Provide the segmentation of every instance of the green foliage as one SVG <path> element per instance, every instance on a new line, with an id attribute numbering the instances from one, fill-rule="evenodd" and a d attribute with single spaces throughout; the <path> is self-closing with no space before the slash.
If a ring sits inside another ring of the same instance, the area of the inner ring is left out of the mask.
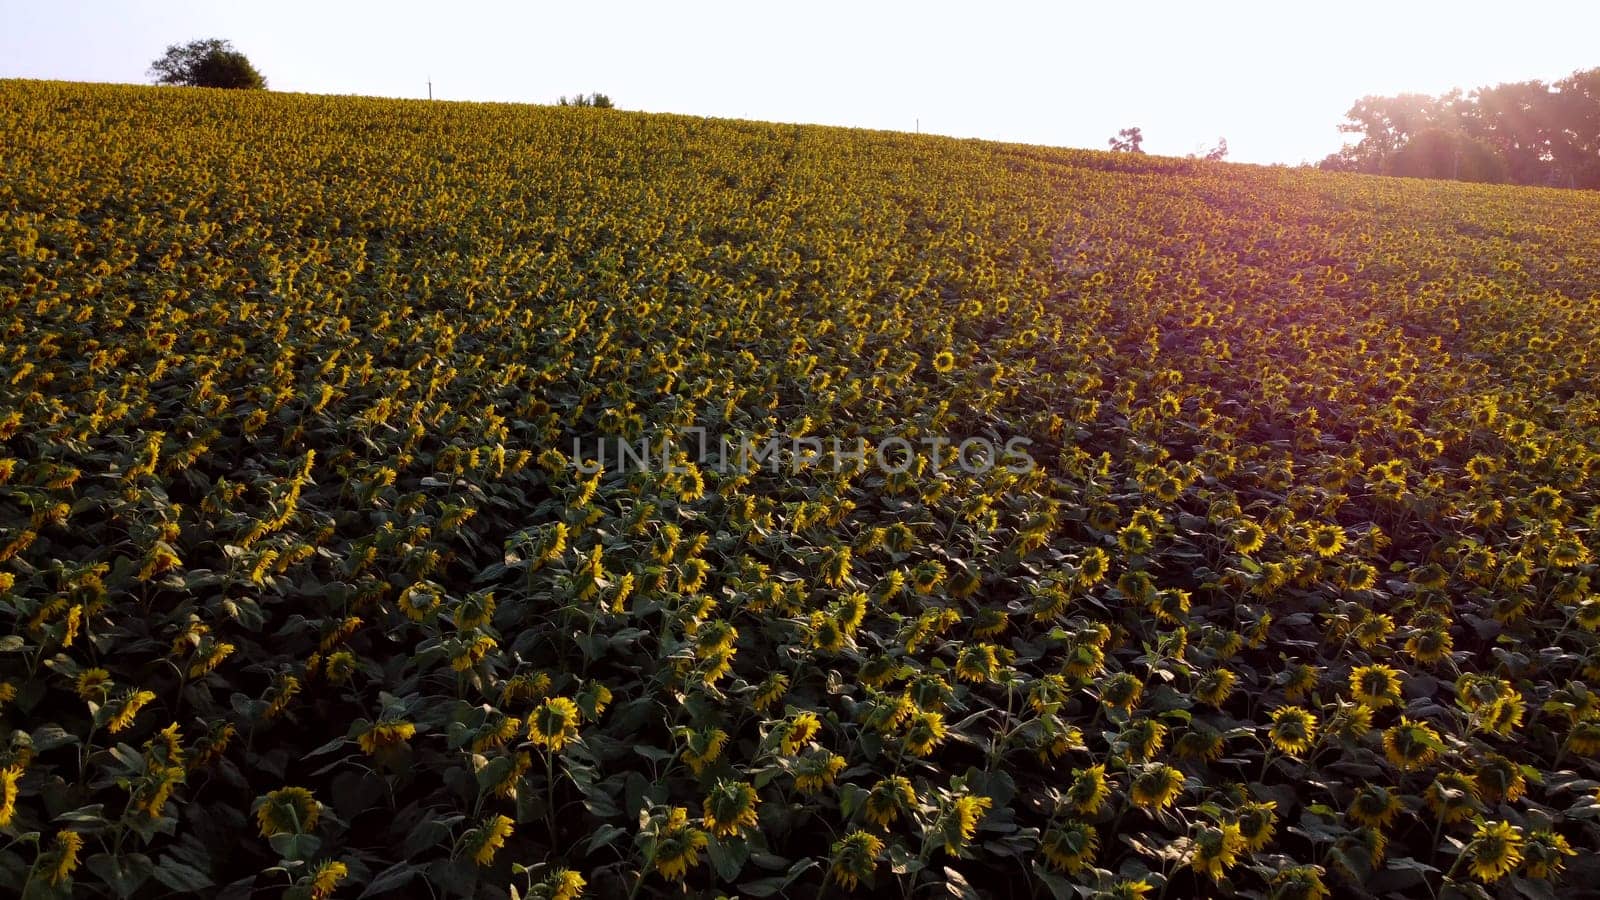
<path id="1" fill-rule="evenodd" d="M 1600 187 L 1600 69 L 1579 72 L 1554 83 L 1527 81 L 1480 88 L 1467 94 L 1457 90 L 1438 96 L 1411 93 L 1388 97 L 1366 96 L 1352 106 L 1339 130 L 1359 139 L 1321 161 L 1323 169 L 1377 174 L 1595 189 Z"/>
<path id="2" fill-rule="evenodd" d="M 584 107 L 610 109 L 615 107 L 613 101 L 605 94 L 596 92 L 589 94 L 577 94 L 570 98 L 563 96 L 558 100 L 558 105 L 563 106 Z"/>
<path id="3" fill-rule="evenodd" d="M 1377 179 L 869 131 L 543 107 L 0 81 L 0 896 L 384 898 L 752 896 L 1247 897 L 1581 896 L 1600 856 L 1600 694 L 1600 401 L 1600 195 Z M 1032 467 L 968 469 L 954 461 L 976 436 L 1027 438 Z M 812 459 L 799 437 L 902 446 L 892 460 Z M 769 464 L 723 457 L 717 437 L 780 442 Z M 617 440 L 654 447 L 657 464 L 620 466 Z"/>
<path id="4" fill-rule="evenodd" d="M 1108 140 L 1109 148 L 1115 152 L 1143 153 L 1142 146 L 1143 137 L 1141 128 L 1137 127 L 1122 128 L 1116 136 Z"/>
<path id="5" fill-rule="evenodd" d="M 158 83 L 168 85 L 233 89 L 265 89 L 267 85 L 265 79 L 242 53 L 235 50 L 228 41 L 217 39 L 203 39 L 169 46 L 163 56 L 152 63 L 149 74 Z"/>

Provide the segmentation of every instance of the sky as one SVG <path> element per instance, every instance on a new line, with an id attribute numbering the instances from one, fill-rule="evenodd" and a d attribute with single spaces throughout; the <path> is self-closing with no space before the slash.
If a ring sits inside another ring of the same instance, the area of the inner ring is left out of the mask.
<path id="1" fill-rule="evenodd" d="M 256 64 L 274 90 L 425 98 L 430 78 L 436 99 L 549 103 L 564 94 L 601 90 L 624 109 L 902 130 L 1062 146 L 1101 148 L 1121 127 L 1139 126 L 1148 152 L 1172 155 L 1202 153 L 1225 136 L 1232 161 L 1293 164 L 1316 161 L 1342 145 L 1337 125 L 1353 101 L 1366 94 L 1427 93 L 1535 78 L 1550 80 L 1600 65 L 1600 3 L 1425 2 L 1349 0 L 1340 3 L 1144 2 L 810 2 L 788 6 L 759 2 L 416 2 L 131 0 L 127 2 L 0 0 L 0 77 L 142 83 L 149 65 L 170 44 L 206 37 L 227 38 Z"/>

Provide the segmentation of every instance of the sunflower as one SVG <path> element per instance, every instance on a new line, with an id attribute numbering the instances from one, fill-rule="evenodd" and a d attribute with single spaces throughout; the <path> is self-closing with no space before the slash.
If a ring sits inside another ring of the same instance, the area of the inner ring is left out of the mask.
<path id="1" fill-rule="evenodd" d="M 1495 734 L 1502 738 L 1510 738 L 1521 725 L 1524 717 L 1525 707 L 1519 694 L 1515 699 L 1507 698 L 1495 701 L 1480 711 L 1477 724 L 1482 729 Z"/>
<path id="2" fill-rule="evenodd" d="M 1487 802 L 1494 803 L 1502 800 L 1508 803 L 1515 803 L 1526 791 L 1526 778 L 1520 766 L 1504 756 L 1490 753 L 1473 770 L 1473 781 L 1478 787 L 1480 797 Z"/>
<path id="3" fill-rule="evenodd" d="M 1104 650 L 1096 644 L 1072 640 L 1063 648 L 1063 673 L 1067 676 L 1077 679 L 1087 678 L 1099 672 L 1104 668 L 1105 656 Z"/>
<path id="4" fill-rule="evenodd" d="M 785 723 L 781 724 L 780 740 L 779 744 L 781 754 L 788 756 L 795 755 L 802 748 L 816 737 L 820 729 L 820 723 L 815 713 L 803 711 L 796 714 Z"/>
<path id="5" fill-rule="evenodd" d="M 1153 600 L 1157 592 L 1154 580 L 1148 572 L 1130 569 L 1121 573 L 1116 582 L 1118 591 L 1131 601 L 1142 604 L 1147 603 Z"/>
<path id="6" fill-rule="evenodd" d="M 565 868 L 556 868 L 544 883 L 545 890 L 551 900 L 577 900 L 581 897 L 586 886 L 586 881 L 578 872 Z"/>
<path id="7" fill-rule="evenodd" d="M 905 737 L 905 751 L 912 756 L 917 757 L 925 756 L 947 737 L 947 730 L 941 712 L 919 711 L 913 715 Z"/>
<path id="8" fill-rule="evenodd" d="M 1508 874 L 1522 862 L 1523 835 L 1518 827 L 1504 821 L 1490 821 L 1481 823 L 1464 851 L 1471 874 L 1482 882 L 1491 883 Z"/>
<path id="9" fill-rule="evenodd" d="M 913 588 L 918 594 L 927 595 L 932 593 L 943 582 L 946 572 L 945 566 L 937 560 L 925 560 L 917 564 L 912 571 L 911 584 Z"/>
<path id="10" fill-rule="evenodd" d="M 1343 740 L 1353 742 L 1359 740 L 1372 730 L 1373 711 L 1371 707 L 1346 701 L 1336 700 L 1337 705 L 1335 713 L 1330 717 L 1328 725 L 1329 731 L 1336 734 Z"/>
<path id="11" fill-rule="evenodd" d="M 946 679 L 933 672 L 922 672 L 915 676 L 905 689 L 905 696 L 909 697 L 918 709 L 941 712 L 953 697 L 953 692 Z"/>
<path id="12" fill-rule="evenodd" d="M 261 835 L 267 837 L 282 833 L 308 834 L 314 831 L 321 814 L 321 806 L 310 790 L 302 787 L 288 786 L 267 793 L 256 802 L 255 812 Z"/>
<path id="13" fill-rule="evenodd" d="M 133 690 L 125 694 L 115 705 L 107 725 L 107 731 L 114 734 L 122 731 L 131 726 L 138 713 L 157 696 L 149 690 Z"/>
<path id="14" fill-rule="evenodd" d="M 1564 856 L 1576 856 L 1577 852 L 1570 845 L 1567 839 L 1560 834 L 1547 830 L 1539 830 L 1528 833 L 1523 848 L 1523 874 L 1530 878 L 1547 879 L 1558 875 L 1565 867 Z"/>
<path id="15" fill-rule="evenodd" d="M 1312 865 L 1296 865 L 1283 868 L 1274 873 L 1270 881 L 1269 900 L 1325 900 L 1332 895 L 1322 881 L 1323 871 L 1321 867 Z"/>
<path id="16" fill-rule="evenodd" d="M 1391 667 L 1379 664 L 1353 667 L 1349 679 L 1349 686 L 1353 697 L 1357 703 L 1375 710 L 1394 704 L 1400 699 L 1400 686 L 1399 673 Z"/>
<path id="17" fill-rule="evenodd" d="M 958 654 L 954 668 L 958 678 L 973 683 L 984 683 L 994 680 L 1000 667 L 994 646 L 986 643 L 967 644 Z"/>
<path id="18" fill-rule="evenodd" d="M 522 701 L 536 701 L 545 697 L 551 689 L 552 681 L 550 675 L 544 672 L 524 672 L 516 675 L 507 680 L 501 690 L 501 704 L 507 704 Z"/>
<path id="19" fill-rule="evenodd" d="M 1236 676 L 1230 670 L 1218 668 L 1209 672 L 1198 681 L 1191 692 L 1192 696 L 1198 701 L 1219 709 L 1231 694 L 1236 682 Z"/>
<path id="20" fill-rule="evenodd" d="M 1110 676 L 1102 681 L 1099 686 L 1100 700 L 1106 707 L 1129 712 L 1138 703 L 1143 691 L 1143 684 L 1135 675 L 1125 672 L 1120 672 Z"/>
<path id="21" fill-rule="evenodd" d="M 1157 592 L 1150 606 L 1150 612 L 1161 622 L 1173 625 L 1182 624 L 1191 607 L 1191 592 L 1179 589 L 1167 588 Z"/>
<path id="22" fill-rule="evenodd" d="M 1041 763 L 1047 764 L 1073 750 L 1086 750 L 1081 731 L 1075 727 L 1058 725 L 1052 717 L 1038 720 L 1039 728 L 1029 734 L 1029 743 Z"/>
<path id="23" fill-rule="evenodd" d="M 1117 540 L 1118 546 L 1127 556 L 1142 556 L 1147 555 L 1152 551 L 1154 544 L 1154 536 L 1148 527 L 1137 524 L 1130 524 L 1119 530 Z"/>
<path id="24" fill-rule="evenodd" d="M 859 723 L 881 735 L 888 735 L 898 730 L 917 710 L 916 704 L 906 695 L 887 696 L 868 687 L 866 702 L 862 704 L 862 710 L 858 717 Z"/>
<path id="25" fill-rule="evenodd" d="M 1359 824 L 1380 828 L 1386 828 L 1402 810 L 1400 798 L 1382 786 L 1368 784 L 1358 791 L 1346 811 L 1349 818 Z"/>
<path id="26" fill-rule="evenodd" d="M 399 609 L 414 622 L 421 622 L 441 607 L 443 591 L 439 586 L 429 582 L 419 582 L 408 587 L 400 596 L 398 602 Z"/>
<path id="27" fill-rule="evenodd" d="M 1159 753 L 1164 744 L 1168 728 L 1163 724 L 1151 718 L 1143 718 L 1130 724 L 1116 736 L 1115 742 L 1125 747 L 1128 754 L 1133 760 L 1146 760 Z"/>
<path id="28" fill-rule="evenodd" d="M 473 860 L 477 866 L 486 866 L 491 864 L 495 856 L 515 830 L 513 820 L 502 814 L 495 814 L 484 820 L 474 829 L 467 842 L 467 847 L 471 850 Z"/>
<path id="29" fill-rule="evenodd" d="M 1386 757 L 1395 766 L 1403 771 L 1413 771 L 1431 764 L 1437 757 L 1442 745 L 1438 733 L 1425 723 L 1414 722 L 1402 716 L 1397 724 L 1385 730 L 1382 739 Z"/>
<path id="30" fill-rule="evenodd" d="M 854 891 L 860 881 L 870 879 L 877 867 L 877 860 L 884 850 L 884 844 L 878 837 L 856 828 L 833 843 L 830 849 L 829 878 L 848 891 Z"/>
<path id="31" fill-rule="evenodd" d="M 1352 634 L 1360 648 L 1369 650 L 1388 638 L 1395 628 L 1394 618 L 1386 614 L 1369 614 L 1364 617 L 1354 629 Z"/>
<path id="32" fill-rule="evenodd" d="M 1413 571 L 1410 575 L 1411 582 L 1420 588 L 1427 590 L 1441 590 L 1449 583 L 1449 572 L 1442 566 L 1435 562 L 1431 562 Z"/>
<path id="33" fill-rule="evenodd" d="M 1105 805 L 1111 796 L 1111 787 L 1107 778 L 1105 766 L 1100 763 L 1085 769 L 1073 769 L 1072 778 L 1065 791 L 1065 798 L 1078 813 L 1086 815 L 1096 815 Z"/>
<path id="34" fill-rule="evenodd" d="M 0 770 L 0 828 L 9 826 L 16 814 L 16 803 L 19 793 L 18 783 L 25 770 L 19 765 L 10 765 Z"/>
<path id="35" fill-rule="evenodd" d="M 1095 900 L 1145 900 L 1148 894 L 1155 890 L 1155 886 L 1142 878 L 1135 879 L 1120 879 L 1112 884 L 1106 889 L 1095 892 L 1092 896 Z"/>
<path id="36" fill-rule="evenodd" d="M 970 794 L 963 794 L 954 798 L 941 810 L 939 836 L 944 852 L 950 855 L 957 855 L 963 845 L 972 840 L 980 823 L 991 807 L 993 801 L 989 797 Z"/>
<path id="37" fill-rule="evenodd" d="M 1067 874 L 1076 874 L 1093 865 L 1099 846 L 1099 838 L 1097 830 L 1089 824 L 1074 820 L 1046 831 L 1040 839 L 1040 849 L 1050 867 Z"/>
<path id="38" fill-rule="evenodd" d="M 1077 586 L 1084 589 L 1093 588 L 1104 580 L 1110 570 L 1111 559 L 1104 549 L 1095 547 L 1087 551 L 1079 562 L 1076 580 Z"/>
<path id="39" fill-rule="evenodd" d="M 476 667 L 488 653 L 497 647 L 497 641 L 488 635 L 478 634 L 468 639 L 463 639 L 458 642 L 451 642 L 456 647 L 450 658 L 451 668 L 458 672 L 466 672 Z"/>
<path id="40" fill-rule="evenodd" d="M 777 703 L 787 691 L 789 684 L 789 677 L 782 673 L 771 673 L 757 689 L 751 700 L 752 707 L 758 711 L 765 711 Z"/>
<path id="41" fill-rule="evenodd" d="M 339 885 L 348 875 L 348 867 L 344 862 L 329 860 L 318 865 L 313 871 L 309 879 L 309 895 L 312 900 L 328 900 L 334 893 Z"/>
<path id="42" fill-rule="evenodd" d="M 679 734 L 685 741 L 685 747 L 681 755 L 683 759 L 695 775 L 700 775 L 708 765 L 720 757 L 728 739 L 726 732 L 717 728 L 695 730 L 686 729 Z"/>
<path id="43" fill-rule="evenodd" d="M 802 757 L 795 766 L 794 775 L 796 789 L 806 795 L 814 794 L 833 784 L 838 775 L 845 767 L 846 761 L 843 757 L 824 749 L 817 748 Z"/>
<path id="44" fill-rule="evenodd" d="M 1196 762 L 1214 762 L 1220 757 L 1224 749 L 1224 739 L 1221 733 L 1211 728 L 1197 723 L 1182 734 L 1174 744 L 1174 751 L 1180 759 Z"/>
<path id="45" fill-rule="evenodd" d="M 1582 756 L 1593 756 L 1600 753 L 1600 721 L 1592 720 L 1576 722 L 1569 732 L 1567 740 L 1567 747 L 1569 751 Z"/>
<path id="46" fill-rule="evenodd" d="M 1360 826 L 1347 833 L 1336 841 L 1335 845 L 1342 853 L 1342 857 L 1335 857 L 1335 861 L 1349 874 L 1354 875 L 1354 870 L 1349 864 L 1349 860 L 1364 860 L 1373 871 L 1381 868 L 1387 852 L 1387 839 L 1383 831 L 1369 826 Z"/>
<path id="47" fill-rule="evenodd" d="M 975 616 L 972 630 L 973 637 L 980 640 L 988 640 L 999 636 L 1005 632 L 1009 625 L 1009 617 L 1006 612 L 989 607 L 985 607 L 979 610 Z"/>
<path id="48" fill-rule="evenodd" d="M 52 853 L 54 859 L 48 870 L 47 879 L 52 886 L 60 886 L 69 881 L 73 872 L 79 864 L 79 853 L 83 846 L 82 836 L 70 830 L 64 830 L 57 833 Z"/>
<path id="49" fill-rule="evenodd" d="M 582 715 L 575 701 L 565 697 L 554 697 L 544 701 L 529 714 L 527 722 L 528 739 L 538 745 L 547 747 L 553 752 L 559 752 L 563 747 L 577 739 Z"/>
<path id="50" fill-rule="evenodd" d="M 1310 537 L 1310 546 L 1319 557 L 1326 559 L 1336 555 L 1345 547 L 1346 535 L 1344 529 L 1339 526 L 1329 524 L 1316 526 L 1312 531 Z"/>
<path id="51" fill-rule="evenodd" d="M 1254 521 L 1244 521 L 1235 525 L 1230 538 L 1234 551 L 1242 555 L 1248 556 L 1259 551 L 1265 544 L 1266 534 L 1263 528 Z"/>
<path id="52" fill-rule="evenodd" d="M 348 681 L 357 671 L 357 663 L 355 655 L 346 650 L 338 650 L 329 655 L 324 664 L 324 672 L 329 682 L 336 685 L 341 685 Z"/>
<path id="53" fill-rule="evenodd" d="M 1235 810 L 1235 820 L 1246 847 L 1251 852 L 1257 852 L 1265 848 L 1271 841 L 1275 834 L 1276 818 L 1276 801 L 1246 802 Z"/>
<path id="54" fill-rule="evenodd" d="M 719 780 L 714 784 L 703 803 L 704 819 L 707 829 L 718 838 L 738 837 L 757 824 L 758 795 L 754 787 L 747 783 L 730 780 Z"/>
<path id="55" fill-rule="evenodd" d="M 706 847 L 709 839 L 705 832 L 689 824 L 688 813 L 684 807 L 676 807 L 671 809 L 665 821 L 655 818 L 653 822 L 654 828 L 649 843 L 656 870 L 669 881 L 682 880 L 690 868 L 698 864 L 700 851 Z"/>
<path id="56" fill-rule="evenodd" d="M 1425 790 L 1423 796 L 1429 807 L 1444 824 L 1456 824 L 1471 818 L 1480 811 L 1478 785 L 1471 775 L 1453 772 L 1443 772 L 1438 774 Z"/>
<path id="57" fill-rule="evenodd" d="M 1300 661 L 1291 665 L 1282 677 L 1286 698 L 1291 702 L 1297 702 L 1315 689 L 1321 678 L 1321 668 Z"/>
<path id="58" fill-rule="evenodd" d="M 1184 788 L 1184 777 L 1180 771 L 1165 764 L 1159 763 L 1145 767 L 1132 781 L 1130 787 L 1130 798 L 1134 805 L 1147 810 L 1160 811 L 1175 801 Z"/>
<path id="59" fill-rule="evenodd" d="M 1193 837 L 1190 867 L 1196 872 L 1206 875 L 1213 881 L 1221 880 L 1225 875 L 1226 869 L 1238 863 L 1240 853 L 1246 849 L 1247 843 L 1237 822 L 1200 827 Z"/>
<path id="60" fill-rule="evenodd" d="M 862 807 L 865 818 L 873 825 L 886 828 L 898 818 L 903 811 L 908 811 L 915 805 L 916 797 L 912 784 L 905 776 L 892 775 L 879 780 L 868 793 Z"/>
<path id="61" fill-rule="evenodd" d="M 1415 632 L 1408 637 L 1404 646 L 1405 652 L 1422 665 L 1431 666 L 1449 657 L 1453 648 L 1453 639 L 1449 631 L 1443 628 L 1431 628 Z"/>
<path id="62" fill-rule="evenodd" d="M 956 364 L 954 354 L 948 350 L 941 350 L 934 354 L 932 361 L 932 366 L 935 372 L 942 374 L 949 373 L 955 368 Z"/>
<path id="63" fill-rule="evenodd" d="M 75 688 L 79 698 L 87 702 L 104 702 L 108 690 L 112 682 L 109 672 L 102 668 L 95 667 L 85 669 L 78 674 L 75 680 Z"/>
<path id="64" fill-rule="evenodd" d="M 1272 722 L 1268 734 L 1270 741 L 1280 752 L 1293 756 L 1298 756 L 1308 751 L 1315 744 L 1317 720 L 1316 716 L 1310 711 L 1298 706 L 1288 706 L 1277 709 L 1271 714 Z"/>
<path id="65" fill-rule="evenodd" d="M 1378 571 L 1368 563 L 1352 562 L 1342 568 L 1337 576 L 1347 591 L 1362 592 L 1370 590 L 1377 584 Z M 1393 623 L 1389 616 L 1369 616 L 1367 632 L 1358 629 L 1358 640 L 1364 648 L 1370 648 L 1389 633 L 1383 627 L 1386 621 L 1390 631 L 1393 627 Z"/>
<path id="66" fill-rule="evenodd" d="M 363 751 L 369 755 L 375 755 L 381 750 L 402 745 L 408 741 L 415 735 L 416 729 L 415 725 L 407 721 L 396 719 L 386 719 L 372 724 L 367 730 L 358 737 L 358 742 Z"/>

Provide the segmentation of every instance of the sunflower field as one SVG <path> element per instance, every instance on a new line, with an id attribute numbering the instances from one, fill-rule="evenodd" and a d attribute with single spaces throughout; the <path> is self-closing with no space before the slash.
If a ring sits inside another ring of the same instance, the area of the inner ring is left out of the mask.
<path id="1" fill-rule="evenodd" d="M 581 109 L 6 81 L 0 90 L 0 895 L 43 897 L 1039 897 L 1571 897 L 1600 882 L 1600 194 L 1354 176 L 862 131 Z M 1026 448 L 1027 465 L 952 465 L 977 440 Z M 828 465 L 805 449 L 837 440 L 870 450 Z M 656 466 L 604 458 L 606 442 L 648 449 Z M 731 440 L 777 449 L 756 460 L 723 453 Z"/>

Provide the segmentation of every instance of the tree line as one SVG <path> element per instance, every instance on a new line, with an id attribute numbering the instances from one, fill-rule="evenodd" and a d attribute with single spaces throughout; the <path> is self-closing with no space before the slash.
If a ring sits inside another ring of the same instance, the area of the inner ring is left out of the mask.
<path id="1" fill-rule="evenodd" d="M 182 44 L 169 45 L 162 56 L 152 62 L 148 75 L 158 84 L 174 86 L 265 90 L 268 82 L 243 53 L 238 51 L 226 40 L 214 38 L 195 40 Z M 614 101 L 603 92 L 560 97 L 556 105 L 608 109 L 614 108 Z"/>
<path id="2" fill-rule="evenodd" d="M 1352 106 L 1339 130 L 1360 138 L 1322 161 L 1319 167 L 1330 170 L 1495 183 L 1600 189 L 1600 70 L 1581 71 L 1551 84 L 1537 80 L 1501 84 L 1465 92 L 1458 89 L 1438 97 L 1417 93 L 1364 97 Z"/>

